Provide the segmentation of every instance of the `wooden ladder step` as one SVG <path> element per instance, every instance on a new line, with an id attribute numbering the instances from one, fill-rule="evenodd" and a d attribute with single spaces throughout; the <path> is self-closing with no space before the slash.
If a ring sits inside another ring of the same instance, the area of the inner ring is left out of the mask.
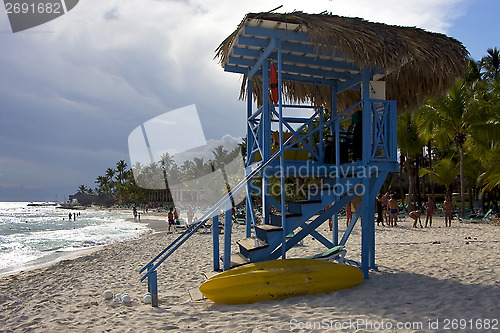
<path id="1" fill-rule="evenodd" d="M 247 258 L 242 254 L 238 252 L 236 253 L 231 253 L 231 260 L 230 267 L 232 268 L 236 267 L 250 263 L 249 259 Z"/>
<path id="2" fill-rule="evenodd" d="M 250 252 L 250 251 L 254 251 L 263 248 L 268 247 L 267 243 L 259 239 L 251 237 L 252 238 L 248 238 L 241 240 L 237 241 L 237 244 L 245 249 Z"/>
<path id="3" fill-rule="evenodd" d="M 293 200 L 289 201 L 289 203 L 306 204 L 320 203 L 323 201 L 319 200 L 310 200 L 304 199 L 302 200 Z"/>
<path id="4" fill-rule="evenodd" d="M 286 212 L 285 215 L 286 218 L 302 216 L 302 214 L 298 213 L 290 212 Z M 276 212 L 278 213 L 273 213 L 272 215 L 281 217 L 282 216 L 281 212 Z"/>
<path id="5" fill-rule="evenodd" d="M 282 227 L 277 226 L 269 224 L 263 224 L 259 225 L 256 225 L 255 228 L 258 229 L 268 232 L 277 231 L 282 231 Z"/>

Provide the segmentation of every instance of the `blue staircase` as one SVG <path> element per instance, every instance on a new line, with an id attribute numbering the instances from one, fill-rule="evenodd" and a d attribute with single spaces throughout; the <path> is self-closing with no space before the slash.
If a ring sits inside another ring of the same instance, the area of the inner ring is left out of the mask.
<path id="1" fill-rule="evenodd" d="M 333 215 L 335 215 L 358 195 L 353 194 L 354 187 L 360 183 L 361 179 L 354 177 L 343 177 L 337 184 L 335 178 L 324 178 L 320 190 L 308 191 L 306 200 L 292 200 L 287 202 L 285 215 L 286 223 L 286 231 L 282 227 L 282 214 L 279 212 L 275 213 L 271 213 L 269 224 L 257 224 L 254 228 L 254 236 L 237 241 L 241 255 L 250 262 L 255 262 L 274 259 L 278 258 L 281 254 L 281 250 L 284 233 L 287 240 L 286 244 L 287 250 L 295 245 L 308 235 L 312 235 L 324 245 L 329 248 L 336 246 L 332 242 L 321 235 L 316 230 L 323 222 Z M 337 191 L 339 183 L 344 190 L 341 194 Z M 239 264 L 245 263 L 240 261 Z"/>

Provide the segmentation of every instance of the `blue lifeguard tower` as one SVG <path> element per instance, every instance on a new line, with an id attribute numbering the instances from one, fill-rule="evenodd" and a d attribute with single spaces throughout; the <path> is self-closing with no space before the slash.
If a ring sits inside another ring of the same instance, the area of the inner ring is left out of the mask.
<path id="1" fill-rule="evenodd" d="M 370 269 L 375 269 L 375 199 L 388 174 L 398 170 L 397 133 L 397 108 L 411 108 L 420 105 L 428 95 L 443 93 L 463 71 L 467 52 L 461 43 L 449 37 L 415 28 L 400 27 L 368 22 L 362 19 L 341 17 L 325 13 L 313 15 L 300 12 L 284 14 L 268 12 L 247 14 L 234 32 L 223 41 L 216 52 L 225 71 L 244 75 L 241 97 L 246 97 L 247 145 L 245 179 L 214 207 L 198 225 L 177 240 L 142 269 L 148 271 L 142 278 L 153 277 L 149 285 L 156 287 L 156 267 L 210 217 L 213 222 L 213 270 L 226 270 L 235 264 L 285 258 L 289 250 L 309 234 L 329 249 L 346 243 L 356 223 L 360 219 L 362 236 L 360 266 L 367 278 Z M 246 239 L 232 240 L 231 223 L 231 196 L 246 188 Z M 293 178 L 308 179 L 300 197 L 295 200 L 287 200 L 286 188 Z M 338 214 L 350 202 L 355 209 L 352 221 L 342 235 L 338 230 Z M 218 217 L 213 215 L 221 209 L 225 210 L 222 266 L 219 259 Z M 325 237 L 315 230 L 333 215 L 333 231 L 331 237 Z M 237 241 L 240 253 L 231 255 L 231 243 Z M 259 202 L 260 211 L 254 205 L 256 198 Z"/>

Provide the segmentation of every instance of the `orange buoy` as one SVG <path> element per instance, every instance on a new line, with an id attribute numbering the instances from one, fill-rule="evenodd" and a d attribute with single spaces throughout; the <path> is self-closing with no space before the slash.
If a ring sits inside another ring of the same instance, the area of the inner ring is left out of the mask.
<path id="1" fill-rule="evenodd" d="M 274 103 L 277 104 L 279 100 L 278 83 L 278 74 L 276 68 L 276 67 L 273 62 L 271 65 L 270 82 L 271 96 Z"/>

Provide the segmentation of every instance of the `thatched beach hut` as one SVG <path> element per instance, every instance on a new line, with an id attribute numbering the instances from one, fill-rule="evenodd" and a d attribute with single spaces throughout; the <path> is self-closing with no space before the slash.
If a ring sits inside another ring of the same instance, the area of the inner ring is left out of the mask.
<path id="1" fill-rule="evenodd" d="M 360 18 L 340 17 L 329 13 L 311 14 L 296 11 L 291 13 L 250 13 L 245 16 L 234 32 L 225 39 L 216 50 L 216 56 L 224 68 L 231 63 L 231 57 L 235 55 L 233 51 L 238 44 L 238 39 L 245 36 L 244 28 L 249 26 L 273 29 L 281 29 L 291 32 L 304 32 L 310 36 L 310 41 L 301 43 L 312 45 L 317 52 L 314 57 L 321 60 L 333 59 L 345 61 L 360 69 L 365 65 L 382 71 L 378 78 L 386 83 L 387 99 L 397 100 L 399 110 L 415 107 L 422 103 L 427 96 L 432 97 L 444 93 L 464 71 L 468 52 L 460 42 L 443 34 L 430 32 L 419 28 L 398 26 L 369 22 Z M 285 80 L 283 84 L 284 96 L 288 102 L 311 102 L 317 105 L 331 106 L 329 89 L 325 85 L 305 82 Z M 338 95 L 339 111 L 359 100 L 359 94 L 349 89 Z M 262 81 L 257 77 L 252 77 L 253 95 L 258 104 L 262 105 Z M 321 65 L 321 61 L 316 65 L 305 65 L 322 70 L 336 70 Z M 244 79 L 240 97 L 244 99 L 246 81 Z M 292 56 L 301 52 L 288 52 Z M 237 56 L 243 58 L 251 59 L 251 57 Z M 356 72 L 350 69 L 350 73 Z"/>

